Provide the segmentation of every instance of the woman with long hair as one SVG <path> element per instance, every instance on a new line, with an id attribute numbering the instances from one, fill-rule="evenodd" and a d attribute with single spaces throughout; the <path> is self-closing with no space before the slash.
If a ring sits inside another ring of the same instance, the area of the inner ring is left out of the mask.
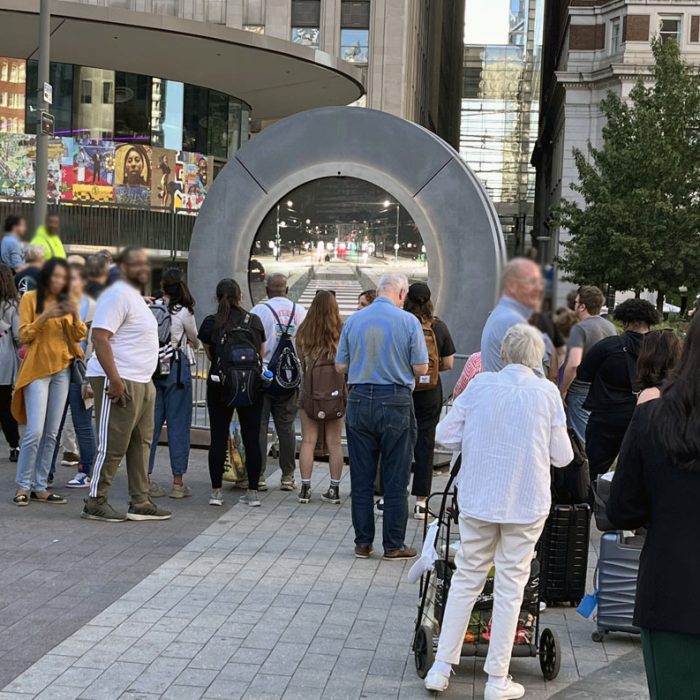
<path id="1" fill-rule="evenodd" d="M 662 389 L 659 398 L 637 407 L 624 440 L 613 479 L 607 511 L 611 522 L 620 529 L 647 528 L 638 578 L 634 624 L 640 628 L 649 689 L 652 700 L 696 697 L 700 682 L 700 603 L 697 591 L 700 569 L 697 545 L 700 534 L 700 335 L 700 316 L 691 323 L 679 363 Z"/>
<path id="2" fill-rule="evenodd" d="M 147 186 L 150 181 L 150 164 L 147 152 L 141 145 L 131 145 L 128 149 L 123 162 L 123 171 L 122 176 L 123 184 L 130 187 L 139 186 Z"/>
<path id="3" fill-rule="evenodd" d="M 225 335 L 231 337 L 235 333 L 241 344 L 256 352 L 259 360 L 264 354 L 265 334 L 262 322 L 258 316 L 243 309 L 241 305 L 242 297 L 240 286 L 233 279 L 224 278 L 216 286 L 217 313 L 206 317 L 201 324 L 198 335 L 211 362 L 207 383 L 206 398 L 210 424 L 210 444 L 208 460 L 212 489 L 209 505 L 223 506 L 222 481 L 229 442 L 230 428 L 234 408 L 225 401 L 225 391 L 218 369 L 218 345 Z M 236 408 L 241 427 L 241 434 L 246 456 L 246 467 L 248 478 L 248 490 L 239 501 L 249 506 L 260 506 L 258 491 L 262 461 L 260 435 L 263 394 L 259 390 L 253 394 L 252 405 Z"/>
<path id="4" fill-rule="evenodd" d="M 83 357 L 83 352 L 79 344 L 86 336 L 87 329 L 80 317 L 79 307 L 70 296 L 70 270 L 66 260 L 52 257 L 41 269 L 36 290 L 25 293 L 21 300 L 19 310 L 19 339 L 28 348 L 18 371 L 12 406 L 13 414 L 18 423 L 27 425 L 22 441 L 16 475 L 17 488 L 13 502 L 19 506 L 28 506 L 30 498 L 38 502 L 59 504 L 67 502 L 63 498 L 47 491 L 47 481 L 52 463 L 56 439 L 67 400 L 71 375 L 70 367 L 76 357 Z"/>
<path id="5" fill-rule="evenodd" d="M 409 288 L 404 304 L 404 310 L 415 315 L 421 323 L 424 331 L 432 331 L 436 345 L 438 365 L 437 385 L 424 390 L 419 381 L 413 394 L 413 400 L 417 426 L 417 438 L 414 450 L 414 470 L 411 494 L 415 496 L 414 519 L 425 519 L 427 515 L 426 501 L 431 491 L 435 442 L 435 431 L 440 418 L 443 400 L 442 389 L 439 372 L 450 370 L 454 365 L 455 347 L 446 324 L 434 315 L 430 289 L 425 283 L 414 283 Z"/>
<path id="6" fill-rule="evenodd" d="M 12 270 L 6 265 L 0 263 L 0 425 L 6 440 L 10 448 L 10 462 L 17 462 L 19 455 L 19 437 L 18 426 L 11 412 L 12 389 L 15 382 L 18 366 L 19 334 L 19 320 L 18 311 L 19 297 L 14 281 Z"/>
<path id="7" fill-rule="evenodd" d="M 191 368 L 195 361 L 193 349 L 198 346 L 197 331 L 193 311 L 195 302 L 179 268 L 169 268 L 164 272 L 161 284 L 163 296 L 157 303 L 167 307 L 171 322 L 171 339 L 172 357 L 169 374 L 154 379 L 156 394 L 154 430 L 149 462 L 150 497 L 166 496 L 165 490 L 150 478 L 154 468 L 156 452 L 163 425 L 167 421 L 168 431 L 168 444 L 173 484 L 169 496 L 173 498 L 183 498 L 191 495 L 191 491 L 183 482 L 183 476 L 187 472 L 190 446 L 190 431 L 192 415 L 192 385 Z"/>
<path id="8" fill-rule="evenodd" d="M 342 322 L 335 294 L 325 290 L 319 290 L 316 294 L 305 318 L 298 328 L 295 339 L 297 354 L 301 361 L 305 378 L 311 377 L 315 366 L 323 360 L 333 364 L 342 327 Z M 302 390 L 301 402 L 302 408 L 300 412 L 302 439 L 299 460 L 302 485 L 298 499 L 300 503 L 308 503 L 311 496 L 311 482 L 315 447 L 318 440 L 321 423 L 323 423 L 325 441 L 329 451 L 330 485 L 321 498 L 329 503 L 340 504 L 339 484 L 342 476 L 343 458 L 341 439 L 343 421 L 342 417 L 325 420 L 316 416 L 309 415 L 304 408 L 304 390 Z M 345 395 L 344 380 L 338 376 L 340 388 Z"/>
<path id="9" fill-rule="evenodd" d="M 677 335 L 672 329 L 661 329 L 663 330 L 652 331 L 644 337 L 637 362 L 637 380 L 636 387 L 640 392 L 638 399 L 638 404 L 659 398 L 663 386 L 680 360 L 682 347 Z"/>

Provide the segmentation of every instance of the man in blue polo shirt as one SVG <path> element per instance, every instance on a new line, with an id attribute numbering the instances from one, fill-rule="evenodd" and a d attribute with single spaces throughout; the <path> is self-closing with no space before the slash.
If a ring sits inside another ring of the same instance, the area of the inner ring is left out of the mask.
<path id="1" fill-rule="evenodd" d="M 336 357 L 336 370 L 348 374 L 349 393 L 346 422 L 352 491 L 352 519 L 355 532 L 355 556 L 365 559 L 372 554 L 375 529 L 373 502 L 374 484 L 378 461 L 381 456 L 384 493 L 383 542 L 385 560 L 400 560 L 416 557 L 416 550 L 405 545 L 405 536 L 408 513 L 407 489 L 416 434 L 416 424 L 412 396 L 416 377 L 428 372 L 428 353 L 421 325 L 415 316 L 402 310 L 409 285 L 406 276 L 401 274 L 386 274 L 380 278 L 375 302 L 350 316 L 343 328 Z"/>
<path id="2" fill-rule="evenodd" d="M 513 326 L 520 323 L 527 323 L 532 314 L 541 310 L 544 287 L 543 279 L 539 266 L 532 260 L 525 258 L 515 258 L 504 266 L 502 278 L 502 296 L 487 320 L 482 333 L 481 344 L 481 355 L 482 371 L 500 371 L 504 366 L 500 353 L 502 342 L 508 330 Z"/>

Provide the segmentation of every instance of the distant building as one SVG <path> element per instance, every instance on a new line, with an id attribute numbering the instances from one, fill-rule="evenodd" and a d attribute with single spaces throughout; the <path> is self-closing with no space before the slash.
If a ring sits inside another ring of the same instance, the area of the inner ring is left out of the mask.
<path id="1" fill-rule="evenodd" d="M 677 41 L 685 60 L 700 64 L 700 5 L 691 1 L 658 2 L 607 0 L 550 0 L 546 10 L 542 67 L 542 92 L 539 135 L 533 159 L 537 172 L 535 223 L 536 237 L 540 243 L 542 260 L 551 261 L 561 252 L 561 243 L 567 239 L 567 233 L 549 226 L 549 217 L 562 198 L 575 202 L 579 196 L 570 189 L 570 184 L 577 181 L 578 176 L 572 155 L 572 148 L 586 149 L 589 141 L 596 147 L 601 146 L 604 121 L 598 105 L 610 90 L 626 99 L 641 74 L 645 74 L 653 62 L 651 39 L 656 35 Z M 558 302 L 563 300 L 571 285 L 556 282 L 555 297 Z"/>
<path id="2" fill-rule="evenodd" d="M 532 245 L 530 234 L 533 220 L 535 185 L 535 172 L 530 162 L 537 134 L 541 49 L 544 0 L 513 0 L 508 3 L 488 3 L 483 0 L 467 0 L 465 14 L 464 74 L 463 79 L 460 136 L 460 154 L 482 182 L 496 207 L 506 239 L 509 255 L 525 253 Z M 481 39 L 486 43 L 473 43 Z"/>

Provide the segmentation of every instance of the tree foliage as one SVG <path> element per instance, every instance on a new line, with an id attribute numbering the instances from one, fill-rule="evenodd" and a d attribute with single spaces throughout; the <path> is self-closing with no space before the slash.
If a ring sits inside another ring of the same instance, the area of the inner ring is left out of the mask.
<path id="1" fill-rule="evenodd" d="M 651 289 L 663 294 L 683 284 L 695 285 L 700 277 L 700 83 L 697 72 L 682 60 L 676 43 L 655 41 L 652 46 L 655 61 L 650 78 L 639 78 L 626 102 L 612 92 L 601 102 L 601 109 L 607 121 L 600 150 L 588 144 L 587 154 L 575 148 L 573 154 L 580 179 L 570 187 L 583 199 L 583 205 L 565 199 L 554 215 L 555 223 L 570 231 L 571 239 L 563 244 L 565 253 L 560 262 L 571 281 L 612 285 L 617 289 Z"/>

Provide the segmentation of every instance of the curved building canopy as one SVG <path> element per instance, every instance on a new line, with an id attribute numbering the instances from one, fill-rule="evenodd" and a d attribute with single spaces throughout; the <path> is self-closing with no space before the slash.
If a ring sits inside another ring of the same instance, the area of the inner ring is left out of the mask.
<path id="1" fill-rule="evenodd" d="M 144 74 L 206 87 L 239 97 L 250 105 L 257 119 L 276 119 L 307 109 L 321 106 L 350 104 L 364 94 L 361 70 L 330 54 L 282 40 L 228 27 L 171 17 L 55 0 L 51 5 L 51 61 Z M 28 59 L 37 57 L 39 0 L 0 0 L 0 54 Z"/>

